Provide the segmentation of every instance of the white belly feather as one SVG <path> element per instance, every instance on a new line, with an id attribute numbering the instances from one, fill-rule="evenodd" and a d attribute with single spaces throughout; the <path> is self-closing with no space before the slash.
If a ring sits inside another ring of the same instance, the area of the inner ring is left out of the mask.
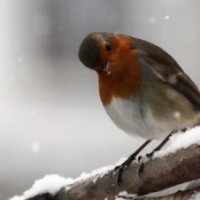
<path id="1" fill-rule="evenodd" d="M 123 130 L 127 133 L 133 135 L 137 135 L 144 138 L 151 139 L 163 139 L 174 129 L 179 129 L 184 128 L 184 122 L 183 124 L 178 122 L 179 121 L 181 122 L 179 118 L 178 119 L 175 112 L 175 114 L 171 119 L 167 120 L 161 120 L 155 119 L 151 109 L 147 106 L 138 104 L 137 100 L 128 100 L 117 98 L 115 98 L 110 105 L 106 106 L 105 107 L 106 110 L 108 114 L 113 121 L 119 128 Z M 194 123 L 192 119 L 192 123 L 186 124 L 189 125 L 193 125 Z"/>
<path id="2" fill-rule="evenodd" d="M 137 102 L 126 100 L 118 98 L 115 98 L 110 105 L 105 107 L 106 110 L 108 114 L 116 125 L 127 133 L 132 135 L 137 135 L 141 137 L 151 139 L 149 138 L 154 138 L 156 137 L 154 128 L 151 126 L 149 126 L 144 117 L 144 114 L 139 105 Z M 150 114 L 148 118 L 152 118 Z M 151 121 L 154 119 L 150 119 Z M 158 138 L 160 138 L 159 135 Z"/>
<path id="3" fill-rule="evenodd" d="M 141 114 L 139 114 L 139 108 L 136 104 L 132 103 L 130 106 L 130 103 L 128 101 L 117 98 L 118 99 L 114 99 L 110 105 L 105 107 L 106 110 L 108 114 L 116 125 L 123 130 L 128 133 L 133 134 L 139 134 L 140 130 L 141 130 L 141 126 L 143 126 L 143 120 Z"/>

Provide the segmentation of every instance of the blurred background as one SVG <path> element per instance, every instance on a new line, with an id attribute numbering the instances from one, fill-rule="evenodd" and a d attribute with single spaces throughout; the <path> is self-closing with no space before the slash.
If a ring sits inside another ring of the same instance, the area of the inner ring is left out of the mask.
<path id="1" fill-rule="evenodd" d="M 120 32 L 148 40 L 160 46 L 170 53 L 200 87 L 199 71 L 200 63 L 200 22 L 200 0 L 128 0 L 124 1 L 118 0 L 75 0 L 17 0 L 0 0 L 0 164 L 0 199 L 7 199 L 15 195 L 20 194 L 31 186 L 34 180 L 42 177 L 47 174 L 55 173 L 67 177 L 75 177 L 84 171 L 89 172 L 93 169 L 115 163 L 122 157 L 126 157 L 134 151 L 144 141 L 140 138 L 131 138 L 115 127 L 105 112 L 101 104 L 98 93 L 97 78 L 96 74 L 82 65 L 78 58 L 79 45 L 87 33 L 95 31 Z"/>

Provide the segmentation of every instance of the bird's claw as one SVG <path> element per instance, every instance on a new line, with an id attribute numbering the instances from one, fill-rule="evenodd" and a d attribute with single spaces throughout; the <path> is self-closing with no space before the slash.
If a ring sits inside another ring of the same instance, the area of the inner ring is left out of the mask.
<path id="1" fill-rule="evenodd" d="M 152 153 L 147 153 L 146 156 L 148 159 L 152 159 L 154 155 L 154 152 L 150 152 Z"/>
<path id="2" fill-rule="evenodd" d="M 124 171 L 131 163 L 131 161 L 130 160 L 126 160 L 125 162 L 120 165 L 115 167 L 114 171 L 116 172 L 114 173 L 118 173 L 117 178 L 117 183 L 119 187 L 121 184 L 122 179 L 122 175 Z"/>

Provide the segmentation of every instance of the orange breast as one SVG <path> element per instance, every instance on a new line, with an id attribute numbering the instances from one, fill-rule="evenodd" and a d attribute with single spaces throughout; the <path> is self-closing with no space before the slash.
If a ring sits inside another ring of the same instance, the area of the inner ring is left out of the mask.
<path id="1" fill-rule="evenodd" d="M 137 51 L 133 49 L 131 49 L 130 44 L 130 39 L 128 38 L 121 40 L 119 37 L 115 42 L 113 53 L 111 54 L 109 58 L 110 67 L 111 75 L 99 74 L 99 86 L 100 96 L 102 101 L 104 105 L 109 105 L 111 102 L 113 97 L 116 97 L 124 99 L 128 99 L 133 96 L 135 96 L 139 88 L 141 81 L 141 70 L 140 65 L 138 59 Z"/>

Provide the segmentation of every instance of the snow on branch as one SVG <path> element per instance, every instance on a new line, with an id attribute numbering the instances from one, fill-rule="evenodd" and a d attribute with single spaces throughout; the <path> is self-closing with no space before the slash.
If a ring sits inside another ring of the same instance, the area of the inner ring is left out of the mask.
<path id="1" fill-rule="evenodd" d="M 28 191 L 27 191 L 20 197 L 15 197 L 10 200 L 90 200 L 112 200 L 116 199 L 120 200 L 125 199 L 137 199 L 137 195 L 144 195 L 155 192 L 190 181 L 200 179 L 200 128 L 198 127 L 184 133 L 177 134 L 172 137 L 167 147 L 155 155 L 154 159 L 146 161 L 142 168 L 142 174 L 141 171 L 141 164 L 136 162 L 132 163 L 124 172 L 122 176 L 122 181 L 120 187 L 117 183 L 118 174 L 114 172 L 114 167 L 110 166 L 94 172 L 90 174 L 84 174 L 80 177 L 76 179 L 65 179 L 61 177 L 53 178 L 47 177 L 35 183 L 33 187 Z M 200 188 L 196 188 L 180 192 L 160 198 L 156 197 L 144 197 L 139 199 L 147 200 L 176 199 L 183 199 L 187 199 L 191 198 L 196 200 L 200 196 L 199 194 Z M 134 195 L 123 195 L 122 191 L 126 191 L 127 194 L 136 194 Z"/>

